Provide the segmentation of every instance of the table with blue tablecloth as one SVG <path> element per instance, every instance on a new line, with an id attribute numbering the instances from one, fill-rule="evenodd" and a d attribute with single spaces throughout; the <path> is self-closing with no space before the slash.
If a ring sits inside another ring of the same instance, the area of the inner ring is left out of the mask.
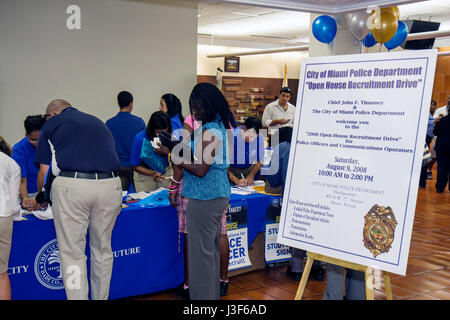
<path id="1" fill-rule="evenodd" d="M 174 288 L 183 282 L 184 278 L 183 269 L 183 238 L 178 235 L 178 221 L 175 208 L 170 206 L 160 207 L 142 207 L 135 205 L 123 209 L 118 217 L 112 236 L 112 247 L 114 254 L 114 262 L 110 290 L 110 299 L 115 299 L 151 293 Z M 10 279 L 13 299 L 38 299 L 42 300 L 66 298 L 61 276 L 59 254 L 53 220 L 41 220 L 31 216 L 27 216 L 27 220 L 14 222 L 13 237 L 8 272 Z M 264 231 L 266 211 L 272 201 L 281 197 L 257 193 L 248 195 L 232 195 L 230 202 L 231 207 L 246 207 L 247 211 L 248 241 L 249 247 L 259 232 Z M 89 240 L 86 247 L 87 262 L 89 265 Z"/>

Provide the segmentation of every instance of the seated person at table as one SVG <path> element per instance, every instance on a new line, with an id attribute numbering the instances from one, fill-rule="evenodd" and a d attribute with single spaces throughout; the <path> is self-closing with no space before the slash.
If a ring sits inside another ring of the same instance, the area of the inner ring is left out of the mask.
<path id="1" fill-rule="evenodd" d="M 279 144 L 274 147 L 274 151 L 272 155 L 271 162 L 275 161 L 279 161 L 279 169 L 274 175 L 265 175 L 264 177 L 267 181 L 269 185 L 266 184 L 266 192 L 271 193 L 283 193 L 286 182 L 292 136 L 293 127 L 283 127 L 279 129 Z M 291 262 L 286 271 L 286 274 L 291 277 L 295 281 L 300 281 L 302 276 L 303 264 L 303 260 L 306 254 L 306 251 L 296 248 L 291 247 L 291 255 L 292 257 Z M 311 275 L 316 281 L 324 281 L 324 270 L 319 261 L 315 261 L 311 270 Z"/>
<path id="2" fill-rule="evenodd" d="M 17 162 L 21 169 L 21 175 L 20 198 L 22 202 L 22 206 L 29 211 L 38 210 L 38 205 L 34 198 L 38 192 L 37 185 L 37 178 L 39 167 L 35 162 L 35 156 L 41 129 L 46 120 L 44 115 L 37 115 L 35 116 L 28 116 L 24 122 L 26 137 L 13 146 L 12 158 Z"/>
<path id="3" fill-rule="evenodd" d="M 271 175 L 265 175 L 264 177 L 267 182 L 265 186 L 265 190 L 267 193 L 278 194 L 282 194 L 284 188 L 287 172 L 290 150 L 291 143 L 292 137 L 292 127 L 283 127 L 279 129 L 279 141 L 277 145 L 273 146 L 274 151 L 272 155 L 271 161 L 279 161 L 279 165 L 278 170 L 275 174 Z"/>
<path id="4" fill-rule="evenodd" d="M 262 161 L 264 158 L 264 140 L 262 135 L 259 131 L 262 127 L 262 123 L 257 117 L 250 117 L 245 120 L 244 126 L 235 128 L 234 131 L 234 142 L 232 150 L 232 158 L 233 160 L 228 169 L 228 175 L 231 183 L 238 186 L 242 186 L 253 185 L 256 176 L 258 176 L 262 165 Z"/>
<path id="5" fill-rule="evenodd" d="M 171 133 L 172 129 L 170 116 L 166 113 L 161 111 L 157 111 L 151 116 L 147 125 L 146 129 L 138 133 L 134 139 L 130 157 L 130 164 L 134 171 L 134 181 L 136 192 L 150 192 L 162 187 L 169 188 L 170 180 L 164 178 L 172 176 L 172 169 L 169 164 L 168 157 L 162 156 L 156 154 L 150 142 L 163 131 Z"/>

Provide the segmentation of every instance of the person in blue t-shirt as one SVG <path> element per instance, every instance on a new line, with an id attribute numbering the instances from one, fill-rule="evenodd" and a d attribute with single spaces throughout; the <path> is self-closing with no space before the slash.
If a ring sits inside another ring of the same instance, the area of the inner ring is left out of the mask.
<path id="1" fill-rule="evenodd" d="M 118 94 L 117 98 L 120 109 L 119 113 L 114 117 L 106 121 L 106 125 L 111 132 L 114 138 L 116 150 L 119 157 L 120 163 L 119 177 L 120 177 L 122 185 L 122 190 L 128 190 L 129 186 L 134 183 L 133 178 L 133 170 L 130 165 L 130 155 L 135 135 L 146 128 L 146 124 L 142 118 L 132 115 L 131 113 L 133 109 L 133 98 L 132 94 L 126 91 L 123 91 Z"/>
<path id="2" fill-rule="evenodd" d="M 34 198 L 38 191 L 37 182 L 37 178 L 39 167 L 35 162 L 36 147 L 37 148 L 40 135 L 40 131 L 46 120 L 45 115 L 36 115 L 34 116 L 28 116 L 24 122 L 26 137 L 13 146 L 13 152 L 11 157 L 17 162 L 21 169 L 21 175 L 20 198 L 22 202 L 22 206 L 29 211 L 38 210 L 38 205 Z"/>
<path id="3" fill-rule="evenodd" d="M 157 111 L 152 114 L 146 128 L 137 134 L 134 139 L 130 156 L 130 165 L 134 171 L 134 185 L 137 192 L 150 192 L 162 187 L 168 188 L 170 182 L 167 178 L 171 177 L 173 173 L 167 156 L 161 156 L 153 152 L 153 148 L 150 142 L 162 132 L 171 132 L 172 130 L 170 118 L 168 114 L 161 111 Z M 144 160 L 143 157 L 143 151 L 147 153 Z M 152 166 L 146 162 L 151 161 L 154 165 Z"/>
<path id="4" fill-rule="evenodd" d="M 229 181 L 233 184 L 239 186 L 253 185 L 256 176 L 258 176 L 262 165 L 262 161 L 264 158 L 264 140 L 262 135 L 259 131 L 262 127 L 262 121 L 255 117 L 248 117 L 245 121 L 244 126 L 235 128 L 234 131 L 234 140 L 231 157 L 232 161 L 228 170 Z"/>
<path id="5" fill-rule="evenodd" d="M 172 129 L 172 133 L 182 141 L 182 132 L 184 120 L 182 113 L 182 105 L 178 97 L 171 93 L 167 93 L 162 96 L 160 100 L 160 111 L 167 113 L 171 119 Z"/>

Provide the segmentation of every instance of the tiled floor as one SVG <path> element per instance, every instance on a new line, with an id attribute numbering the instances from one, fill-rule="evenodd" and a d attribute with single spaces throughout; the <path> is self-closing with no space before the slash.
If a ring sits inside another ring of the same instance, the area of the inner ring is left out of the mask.
<path id="1" fill-rule="evenodd" d="M 393 299 L 408 300 L 450 300 L 450 193 L 447 188 L 442 194 L 437 194 L 434 187 L 435 179 L 427 181 L 427 189 L 419 189 L 412 239 L 409 257 L 407 273 L 405 277 L 393 274 L 391 276 Z M 280 266 L 236 276 L 230 279 L 228 295 L 222 299 L 229 300 L 287 300 L 294 299 L 298 285 L 285 274 L 286 266 Z M 325 290 L 326 282 L 318 282 L 311 279 L 307 284 L 303 297 L 306 300 L 320 300 Z M 157 300 L 174 300 L 179 299 L 172 290 L 132 298 L 134 299 Z M 375 272 L 375 299 L 385 299 L 384 284 L 379 272 Z M 436 175 L 436 171 L 433 171 L 433 179 Z"/>

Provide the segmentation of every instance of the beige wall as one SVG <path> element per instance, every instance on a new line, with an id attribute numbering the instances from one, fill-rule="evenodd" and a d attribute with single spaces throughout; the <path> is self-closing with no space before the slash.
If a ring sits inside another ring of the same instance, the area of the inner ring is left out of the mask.
<path id="1" fill-rule="evenodd" d="M 64 98 L 83 111 L 93 114 L 104 120 L 116 114 L 118 110 L 116 99 L 118 91 L 125 90 L 132 92 L 135 98 L 135 114 L 141 116 L 146 122 L 159 105 L 160 96 L 169 91 L 180 97 L 186 111 L 189 94 L 196 81 L 197 6 L 195 1 L 185 0 L 76 0 L 0 0 L 0 132 L 10 144 L 15 144 L 24 134 L 23 121 L 27 115 L 44 113 L 46 105 L 54 98 Z M 68 30 L 66 26 L 67 15 L 66 8 L 74 3 L 81 7 L 81 30 Z"/>
<path id="2" fill-rule="evenodd" d="M 259 55 L 243 56 L 240 57 L 240 73 L 223 73 L 226 75 L 245 77 L 274 78 L 284 78 L 285 63 L 287 62 L 288 78 L 293 79 L 298 79 L 299 77 L 301 62 L 308 54 L 304 52 L 282 52 L 284 53 L 263 54 Z M 198 45 L 197 75 L 216 75 L 216 69 L 220 66 L 224 71 L 224 58 L 207 58 L 207 54 L 212 54 L 228 52 L 232 55 L 232 52 L 241 52 L 247 50 L 256 50 L 254 49 L 204 45 Z"/>

